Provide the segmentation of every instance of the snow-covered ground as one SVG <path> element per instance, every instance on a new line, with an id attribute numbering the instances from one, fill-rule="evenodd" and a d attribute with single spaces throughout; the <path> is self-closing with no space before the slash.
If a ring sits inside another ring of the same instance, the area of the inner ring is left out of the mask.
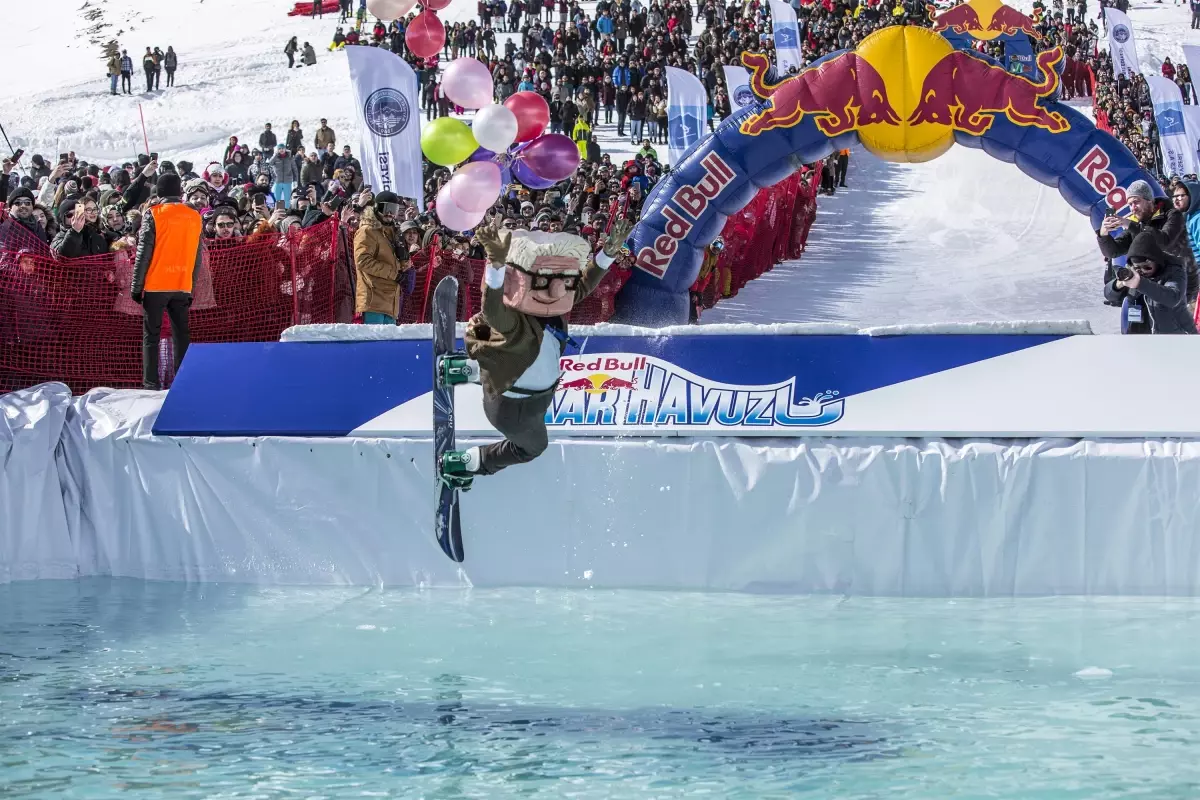
<path id="1" fill-rule="evenodd" d="M 342 142 L 358 145 L 345 54 L 327 52 L 337 16 L 314 20 L 285 16 L 291 0 L 41 0 L 15 12 L 22 33 L 6 42 L 8 80 L 0 84 L 4 126 L 14 144 L 48 156 L 72 148 L 83 158 L 105 162 L 127 160 L 143 150 L 138 104 L 142 104 L 151 150 L 201 165 L 219 157 L 230 134 L 253 143 L 267 120 L 281 133 L 297 118 L 310 140 L 320 117 L 327 118 Z M 831 321 L 861 324 L 1010 319 L 1088 319 L 1097 331 L 1116 330 L 1116 313 L 1099 302 L 1099 261 L 1086 219 L 1070 209 L 1057 193 L 980 152 L 958 146 L 936 161 L 918 165 L 886 164 L 859 150 L 852 159 L 848 189 L 823 199 L 804 259 L 781 265 L 705 316 L 705 322 L 754 322 Z M 174 46 L 180 58 L 177 89 L 131 96 L 109 96 L 100 42 L 115 37 L 139 66 L 146 46 Z M 1182 44 L 1200 43 L 1200 32 L 1190 30 L 1188 6 L 1136 0 L 1131 11 L 1144 70 L 1157 72 L 1163 58 L 1182 59 Z M 291 35 L 313 43 L 319 56 L 316 67 L 287 70 L 282 48 Z M 600 146 L 617 157 L 631 152 L 611 126 L 599 126 Z M 440 15 L 449 22 L 472 18 L 475 0 L 456 0 Z"/>

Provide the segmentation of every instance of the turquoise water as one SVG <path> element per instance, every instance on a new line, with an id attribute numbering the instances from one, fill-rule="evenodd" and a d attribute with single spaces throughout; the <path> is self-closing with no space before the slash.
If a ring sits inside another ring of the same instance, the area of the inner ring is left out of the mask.
<path id="1" fill-rule="evenodd" d="M 1200 795 L 1200 601 L 1047 599 L 994 601 L 886 600 L 604 591 L 402 591 L 279 589 L 90 580 L 0 586 L 0 797 L 92 797 L 765 798 L 1193 798 Z"/>

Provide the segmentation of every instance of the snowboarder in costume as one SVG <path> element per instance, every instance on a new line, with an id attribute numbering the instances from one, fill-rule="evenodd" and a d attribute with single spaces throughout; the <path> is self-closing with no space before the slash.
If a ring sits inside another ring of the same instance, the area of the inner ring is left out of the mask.
<path id="1" fill-rule="evenodd" d="M 596 288 L 619 253 L 633 224 L 626 219 L 616 220 L 602 250 L 592 255 L 588 241 L 573 234 L 498 230 L 494 223 L 478 230 L 477 237 L 487 256 L 481 311 L 468 322 L 465 339 L 468 355 L 448 358 L 442 361 L 441 380 L 447 384 L 481 382 L 486 419 L 506 437 L 503 441 L 461 451 L 448 451 L 440 464 L 444 477 L 464 489 L 470 486 L 473 474 L 490 475 L 512 465 L 532 461 L 549 446 L 544 416 L 561 378 L 560 361 L 569 340 L 565 315 Z"/>

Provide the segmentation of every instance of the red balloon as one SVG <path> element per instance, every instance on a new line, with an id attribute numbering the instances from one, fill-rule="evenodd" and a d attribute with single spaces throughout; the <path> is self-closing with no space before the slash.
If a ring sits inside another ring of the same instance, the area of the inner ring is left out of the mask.
<path id="1" fill-rule="evenodd" d="M 421 4 L 423 8 L 436 11 L 445 9 L 451 4 L 452 0 L 424 0 Z"/>
<path id="2" fill-rule="evenodd" d="M 446 39 L 445 28 L 441 20 L 431 11 L 422 11 L 411 23 L 405 33 L 405 40 L 409 50 L 419 58 L 428 58 L 437 55 L 444 47 Z"/>
<path id="3" fill-rule="evenodd" d="M 517 142 L 529 141 L 541 135 L 549 124 L 550 120 L 550 112 L 548 104 L 542 96 L 532 91 L 522 91 L 514 93 L 502 104 L 513 112 L 518 122 Z"/>

